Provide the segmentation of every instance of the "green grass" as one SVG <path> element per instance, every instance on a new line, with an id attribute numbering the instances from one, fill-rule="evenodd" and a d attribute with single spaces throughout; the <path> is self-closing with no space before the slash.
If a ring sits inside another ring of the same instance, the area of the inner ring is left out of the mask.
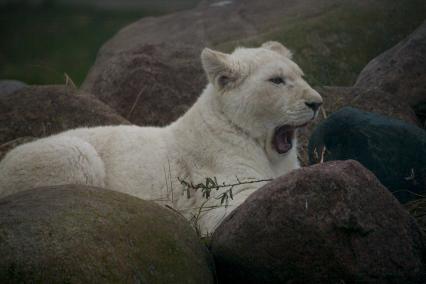
<path id="1" fill-rule="evenodd" d="M 0 79 L 18 79 L 30 84 L 48 84 L 65 82 L 64 73 L 68 74 L 78 86 L 83 81 L 89 69 L 93 65 L 99 48 L 121 28 L 143 17 L 159 15 L 169 12 L 174 6 L 161 7 L 151 5 L 147 8 L 136 11 L 126 11 L 100 10 L 83 6 L 48 5 L 33 6 L 20 4 L 14 5 L 0 6 L 0 31 L 2 38 L 0 45 Z M 195 4 L 197 0 L 184 0 Z"/>
<path id="2" fill-rule="evenodd" d="M 309 82 L 314 85 L 350 85 L 354 83 L 360 71 L 370 60 L 397 43 L 413 31 L 422 23 L 426 14 L 426 6 L 423 0 L 396 1 L 390 0 L 384 0 L 382 5 L 377 6 L 352 3 L 348 1 L 320 14 L 306 20 L 297 18 L 286 18 L 278 28 L 250 39 L 224 43 L 218 47 L 227 50 L 231 50 L 237 45 L 258 45 L 267 40 L 277 40 L 283 43 L 295 52 L 294 59 L 303 69 Z"/>

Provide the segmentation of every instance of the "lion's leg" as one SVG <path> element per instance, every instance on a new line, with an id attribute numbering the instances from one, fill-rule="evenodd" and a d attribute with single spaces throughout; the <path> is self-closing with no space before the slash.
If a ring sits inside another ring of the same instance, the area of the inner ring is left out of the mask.
<path id="1" fill-rule="evenodd" d="M 8 153 L 0 163 L 0 197 L 20 191 L 42 186 L 48 186 L 64 184 L 82 184 L 104 187 L 105 174 L 105 170 L 103 162 L 92 145 L 76 137 L 59 136 L 55 136 L 19 146 Z"/>

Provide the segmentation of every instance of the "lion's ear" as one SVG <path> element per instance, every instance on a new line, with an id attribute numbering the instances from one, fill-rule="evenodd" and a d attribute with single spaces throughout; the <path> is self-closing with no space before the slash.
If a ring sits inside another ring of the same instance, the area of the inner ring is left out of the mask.
<path id="1" fill-rule="evenodd" d="M 278 53 L 282 55 L 291 59 L 292 58 L 292 54 L 290 50 L 280 43 L 275 41 L 269 41 L 262 44 L 262 46 L 260 47 L 264 48 L 269 49 Z"/>
<path id="2" fill-rule="evenodd" d="M 211 83 L 219 89 L 222 89 L 228 86 L 233 82 L 237 81 L 237 73 L 232 65 L 232 61 L 229 54 L 227 54 L 217 51 L 212 50 L 206 47 L 201 54 L 201 59 L 204 70 L 207 76 L 210 83 Z"/>

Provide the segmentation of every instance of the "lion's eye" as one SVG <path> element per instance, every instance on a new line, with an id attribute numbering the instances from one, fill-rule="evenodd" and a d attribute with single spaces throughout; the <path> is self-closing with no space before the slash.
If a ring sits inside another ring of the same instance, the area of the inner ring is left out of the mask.
<path id="1" fill-rule="evenodd" d="M 285 80 L 281 77 L 276 77 L 269 79 L 269 81 L 277 85 L 281 84 L 285 84 Z"/>

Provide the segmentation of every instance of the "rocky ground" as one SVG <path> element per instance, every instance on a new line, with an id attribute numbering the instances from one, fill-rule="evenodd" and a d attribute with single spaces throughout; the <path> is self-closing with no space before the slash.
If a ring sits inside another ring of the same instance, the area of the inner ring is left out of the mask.
<path id="1" fill-rule="evenodd" d="M 426 244 L 425 240 L 426 184 L 426 22 L 423 23 L 426 7 L 422 1 L 408 1 L 403 4 L 385 0 L 357 1 L 270 1 L 203 1 L 194 9 L 160 17 L 143 19 L 125 28 L 101 48 L 96 61 L 80 90 L 72 86 L 26 86 L 17 82 L 0 81 L 0 154 L 19 144 L 74 127 L 113 124 L 164 125 L 176 119 L 190 107 L 206 83 L 199 60 L 199 52 L 205 45 L 227 51 L 239 44 L 256 45 L 268 39 L 279 40 L 296 51 L 296 60 L 325 99 L 323 109 L 316 122 L 300 133 L 300 158 L 305 167 L 275 180 L 254 194 L 225 220 L 212 237 L 209 254 L 189 229 L 189 225 L 172 211 L 121 194 L 102 191 L 98 189 L 68 186 L 57 189 L 47 188 L 11 196 L 0 201 L 0 240 L 0 254 L 8 256 L 0 259 L 0 277 L 12 281 L 73 282 L 90 281 L 95 274 L 110 282 L 124 277 L 128 282 L 219 283 L 353 283 L 422 283 L 425 278 Z M 180 264 L 172 265 L 170 260 L 181 259 Z M 170 222 L 175 216 L 180 221 Z"/>

